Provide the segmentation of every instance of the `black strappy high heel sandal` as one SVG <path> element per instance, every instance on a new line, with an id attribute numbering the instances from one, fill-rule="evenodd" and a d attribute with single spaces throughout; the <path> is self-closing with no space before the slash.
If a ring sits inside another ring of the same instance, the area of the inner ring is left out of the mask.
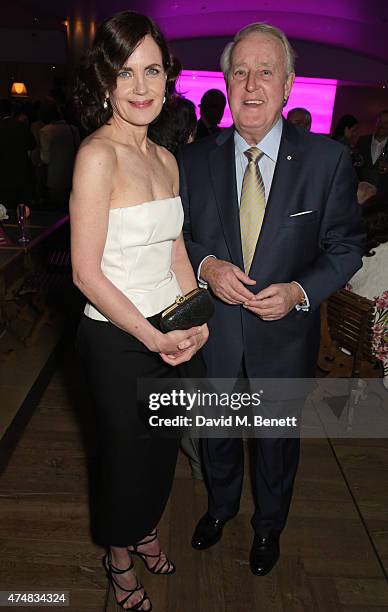
<path id="1" fill-rule="evenodd" d="M 166 559 L 162 565 L 158 568 L 159 563 L 162 552 L 161 550 L 158 554 L 153 554 L 143 553 L 138 551 L 138 547 L 148 544 L 156 540 L 157 536 L 157 528 L 155 531 L 151 532 L 146 538 L 134 545 L 129 550 L 130 553 L 137 556 L 141 558 L 149 572 L 155 575 L 171 575 L 175 573 L 176 569 L 175 565 L 166 557 Z M 147 563 L 147 558 L 152 559 L 156 559 L 155 564 L 150 567 Z M 168 570 L 164 571 L 164 570 L 167 565 Z"/>
<path id="2" fill-rule="evenodd" d="M 142 598 L 135 604 L 132 607 L 124 608 L 124 605 L 133 594 L 144 588 L 138 580 L 135 588 L 131 589 L 127 589 L 119 584 L 117 580 L 115 579 L 114 574 L 121 575 L 133 569 L 134 565 L 132 558 L 128 568 L 123 570 L 115 567 L 111 561 L 111 554 L 107 553 L 103 559 L 103 563 L 108 579 L 112 585 L 116 594 L 116 587 L 129 594 L 120 601 L 116 600 L 117 604 L 128 611 L 149 612 L 152 610 L 152 604 L 145 590 Z M 150 601 L 150 606 L 147 610 L 143 610 L 142 606 L 146 601 Z"/>

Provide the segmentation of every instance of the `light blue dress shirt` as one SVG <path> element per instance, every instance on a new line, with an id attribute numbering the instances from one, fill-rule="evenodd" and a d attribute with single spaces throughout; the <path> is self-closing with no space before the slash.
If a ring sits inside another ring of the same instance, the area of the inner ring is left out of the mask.
<path id="1" fill-rule="evenodd" d="M 264 153 L 259 160 L 258 164 L 263 179 L 266 201 L 268 201 L 276 164 L 281 140 L 283 125 L 281 117 L 273 127 L 260 142 L 255 145 Z M 234 133 L 236 169 L 237 197 L 240 205 L 240 201 L 244 174 L 249 160 L 243 152 L 252 147 L 252 145 L 248 144 L 236 130 Z"/>

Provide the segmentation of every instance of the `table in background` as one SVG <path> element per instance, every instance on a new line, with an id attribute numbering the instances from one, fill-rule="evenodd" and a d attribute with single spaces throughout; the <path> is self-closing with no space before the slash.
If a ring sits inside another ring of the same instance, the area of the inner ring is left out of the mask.
<path id="1" fill-rule="evenodd" d="M 57 236 L 59 236 L 60 230 L 64 231 L 68 225 L 69 215 L 59 211 L 32 211 L 29 219 L 26 224 L 25 233 L 30 239 L 29 243 L 22 244 L 18 243 L 20 232 L 17 222 L 15 211 L 8 211 L 9 219 L 2 224 L 3 230 L 11 242 L 0 246 L 0 333 L 5 330 L 7 323 L 5 311 L 5 302 L 12 299 L 13 291 L 16 295 L 18 289 L 23 282 L 26 274 L 31 274 L 39 257 L 48 247 L 53 245 Z"/>

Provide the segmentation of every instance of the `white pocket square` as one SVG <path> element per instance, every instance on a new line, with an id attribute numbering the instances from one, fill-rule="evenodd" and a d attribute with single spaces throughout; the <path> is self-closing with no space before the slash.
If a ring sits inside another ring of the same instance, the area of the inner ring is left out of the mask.
<path id="1" fill-rule="evenodd" d="M 304 211 L 296 213 L 289 215 L 290 218 L 308 214 L 315 212 L 316 211 L 310 210 L 306 211 Z"/>

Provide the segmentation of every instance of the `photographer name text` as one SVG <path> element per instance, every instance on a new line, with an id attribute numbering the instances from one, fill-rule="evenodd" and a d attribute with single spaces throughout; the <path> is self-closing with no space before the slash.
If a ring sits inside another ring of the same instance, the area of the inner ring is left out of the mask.
<path id="1" fill-rule="evenodd" d="M 184 427 L 206 427 L 210 428 L 227 427 L 298 427 L 298 421 L 297 417 L 273 418 L 265 418 L 260 415 L 256 415 L 251 418 L 247 416 L 232 415 L 210 418 L 205 417 L 201 415 L 197 415 L 193 418 L 179 415 L 171 418 L 164 417 L 160 417 L 156 415 L 152 415 L 148 420 L 151 427 L 175 427 L 179 428 Z"/>

